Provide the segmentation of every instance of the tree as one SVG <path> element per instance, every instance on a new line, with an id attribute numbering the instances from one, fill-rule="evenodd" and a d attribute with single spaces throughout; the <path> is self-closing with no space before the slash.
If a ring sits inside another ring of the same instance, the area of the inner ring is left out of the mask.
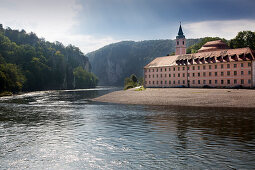
<path id="1" fill-rule="evenodd" d="M 249 31 L 243 31 L 239 32 L 235 38 L 230 40 L 229 45 L 232 48 L 242 48 L 249 47 L 254 50 L 255 50 L 255 32 Z"/>

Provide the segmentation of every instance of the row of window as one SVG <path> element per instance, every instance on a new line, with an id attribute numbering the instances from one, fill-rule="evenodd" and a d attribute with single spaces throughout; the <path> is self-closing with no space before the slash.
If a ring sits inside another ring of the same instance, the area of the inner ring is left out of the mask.
<path id="1" fill-rule="evenodd" d="M 212 84 L 212 80 L 208 80 L 208 83 L 207 80 L 197 80 L 197 84 L 200 84 L 207 85 L 207 83 L 210 84 Z M 181 80 L 176 81 L 174 80 L 175 81 L 168 80 L 170 81 L 165 81 L 165 84 L 166 86 L 168 82 L 170 86 L 171 82 L 173 84 L 181 84 Z M 150 84 L 152 83 L 153 85 L 155 84 L 159 85 L 157 84 L 161 83 L 159 84 L 163 85 L 163 81 L 149 81 L 149 85 Z M 244 84 L 245 83 L 244 79 L 241 79 L 240 82 L 240 84 Z M 237 84 L 238 82 L 237 78 L 236 80 L 235 78 L 233 81 L 234 84 Z M 228 84 L 231 84 L 231 80 L 226 80 L 227 85 Z M 249 79 L 247 80 L 248 84 L 251 84 L 251 80 Z M 214 84 L 218 84 L 218 80 L 214 80 Z M 194 80 L 193 79 L 192 84 L 196 84 L 196 80 Z M 224 84 L 224 80 L 222 80 L 221 79 L 220 84 Z M 182 84 L 185 84 L 186 81 L 184 80 L 182 80 Z M 145 81 L 145 84 L 147 84 L 147 81 Z"/>
<path id="2" fill-rule="evenodd" d="M 202 65 L 204 66 L 194 66 L 190 67 L 192 66 L 187 67 L 188 71 L 191 67 L 192 70 L 202 70 L 200 69 L 206 70 L 207 66 L 206 68 L 206 65 Z M 181 71 L 181 68 L 182 68 L 183 72 L 184 71 L 186 67 L 177 67 L 173 67 L 172 70 L 174 71 L 179 70 L 177 71 Z M 155 68 L 155 72 L 160 72 L 158 71 L 162 72 L 165 71 L 166 73 L 167 69 L 167 68 Z M 148 69 L 148 73 L 149 72 L 154 72 L 154 69 Z M 220 67 L 222 69 L 224 69 L 224 64 L 221 64 Z M 217 69 L 218 67 L 217 63 L 215 66 L 214 64 L 214 69 Z M 233 64 L 233 68 L 237 68 L 237 64 Z M 243 67 L 244 67 L 244 64 L 246 63 L 240 63 L 240 66 Z M 231 64 L 227 64 L 227 68 L 230 68 L 231 66 Z M 209 65 L 209 69 L 212 69 L 213 65 Z M 251 67 L 251 63 L 248 63 L 248 67 Z M 168 70 L 171 71 L 171 69 L 172 68 L 168 68 Z M 147 69 L 145 69 L 145 73 L 147 70 Z"/>
<path id="3" fill-rule="evenodd" d="M 172 77 L 170 76 L 176 77 L 176 76 L 177 75 L 177 77 L 182 77 L 180 76 L 185 77 L 186 74 L 184 73 L 180 74 L 182 73 L 180 73 L 176 74 L 168 74 L 168 77 Z M 201 72 L 203 73 L 202 75 L 200 72 L 198 73 L 193 73 L 191 74 L 193 78 L 194 76 L 195 78 L 196 74 L 197 74 L 198 78 L 199 77 L 203 75 L 205 77 L 206 75 L 207 77 L 206 72 Z M 233 75 L 236 76 L 238 75 L 238 72 L 237 71 L 233 71 Z M 231 76 L 231 72 L 229 71 L 227 71 L 227 76 Z M 244 71 L 240 71 L 240 75 L 244 75 Z M 220 72 L 220 76 L 224 76 L 224 72 Z M 154 78 L 154 74 L 151 76 L 152 75 L 148 75 L 149 78 L 152 78 L 150 77 Z M 218 76 L 218 72 L 214 72 L 215 77 L 216 76 Z M 209 72 L 208 75 L 211 76 L 212 76 L 213 73 L 211 72 Z M 249 69 L 248 74 L 249 75 L 251 75 L 251 71 Z M 159 76 L 157 73 L 155 76 L 156 77 L 158 78 Z M 190 75 L 190 73 L 187 73 L 188 78 Z M 161 79 L 163 76 L 161 73 L 160 75 Z M 167 74 L 165 74 L 164 77 L 167 77 Z M 145 78 L 147 78 L 147 75 L 145 75 Z"/>

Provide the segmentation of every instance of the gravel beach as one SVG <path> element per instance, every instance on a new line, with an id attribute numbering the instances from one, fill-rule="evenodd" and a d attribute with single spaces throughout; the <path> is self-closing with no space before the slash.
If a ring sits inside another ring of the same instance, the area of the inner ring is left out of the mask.
<path id="1" fill-rule="evenodd" d="M 146 90 L 140 91 L 135 91 L 135 89 L 116 91 L 96 98 L 92 99 L 94 101 L 112 103 L 126 104 L 147 105 L 175 106 L 185 106 L 208 107 L 227 107 L 250 108 L 255 108 L 255 89 L 212 89 L 190 88 L 147 88 Z"/>

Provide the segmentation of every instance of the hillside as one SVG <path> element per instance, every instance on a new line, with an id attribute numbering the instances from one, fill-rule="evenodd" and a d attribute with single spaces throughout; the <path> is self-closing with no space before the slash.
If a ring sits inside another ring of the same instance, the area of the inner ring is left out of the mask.
<path id="1" fill-rule="evenodd" d="M 92 66 L 92 72 L 100 79 L 99 83 L 102 85 L 123 85 L 125 77 L 129 77 L 131 74 L 135 74 L 139 77 L 142 77 L 143 71 L 143 67 L 155 58 L 158 57 L 173 53 L 175 50 L 175 40 L 150 40 L 146 41 L 142 41 L 138 42 L 130 41 L 124 41 L 108 45 L 93 52 L 87 54 L 87 55 Z M 187 39 L 187 45 L 188 47 L 200 41 L 200 39 Z"/>
<path id="2" fill-rule="evenodd" d="M 39 38 L 33 33 L 27 33 L 23 30 L 13 30 L 9 27 L 4 29 L 0 23 L 0 92 L 7 91 L 15 92 L 22 91 L 47 90 L 52 89 L 62 89 L 85 88 L 94 87 L 97 82 L 97 78 L 89 72 L 91 68 L 88 58 L 80 50 L 80 49 L 72 45 L 65 46 L 59 42 L 52 43 Z"/>

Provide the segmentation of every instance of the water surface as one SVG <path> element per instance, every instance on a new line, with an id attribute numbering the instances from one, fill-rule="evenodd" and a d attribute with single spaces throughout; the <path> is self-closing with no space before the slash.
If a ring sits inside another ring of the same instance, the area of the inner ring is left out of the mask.
<path id="1" fill-rule="evenodd" d="M 113 88 L 98 88 L 85 90 L 35 92 L 12 97 L 5 97 L 0 99 L 0 169 L 156 169 L 253 169 L 255 165 L 255 111 L 246 109 L 222 109 L 167 107 L 157 107 L 113 104 L 107 104 L 90 101 L 90 99 L 116 89 Z"/>

